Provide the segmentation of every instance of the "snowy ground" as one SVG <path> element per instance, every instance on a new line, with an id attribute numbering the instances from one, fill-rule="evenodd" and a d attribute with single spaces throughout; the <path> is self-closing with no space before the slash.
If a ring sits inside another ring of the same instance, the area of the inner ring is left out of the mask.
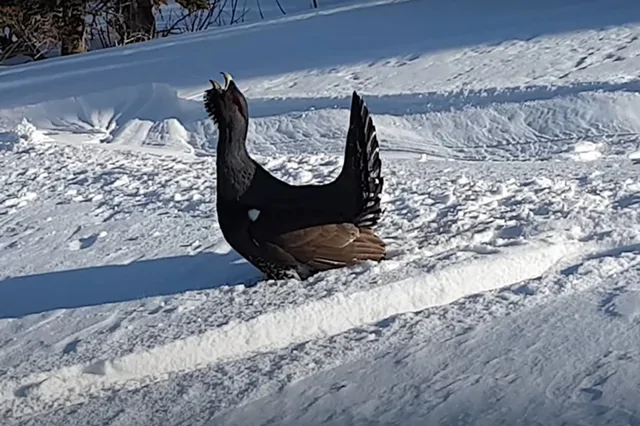
<path id="1" fill-rule="evenodd" d="M 368 3 L 286 16 L 280 19 L 0 70 L 0 417 L 2 425 L 498 425 L 640 425 L 640 180 L 633 160 L 640 149 L 640 3 L 619 0 L 508 2 L 416 2 Z M 250 151 L 275 174 L 297 184 L 333 179 L 341 166 L 351 90 L 362 92 L 374 116 L 383 150 L 385 215 L 378 230 L 395 256 L 390 261 L 320 274 L 305 282 L 261 282 L 259 273 L 230 250 L 217 227 L 215 209 L 215 129 L 202 110 L 202 92 L 222 70 L 231 72 L 250 100 Z"/>

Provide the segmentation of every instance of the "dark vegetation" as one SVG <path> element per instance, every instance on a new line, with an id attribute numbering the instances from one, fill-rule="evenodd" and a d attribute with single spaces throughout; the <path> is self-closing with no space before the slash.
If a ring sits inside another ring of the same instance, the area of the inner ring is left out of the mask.
<path id="1" fill-rule="evenodd" d="M 174 0 L 169 8 L 169 0 L 0 0 L 0 64 L 18 63 L 86 52 L 92 50 L 124 45 L 177 34 L 204 30 L 214 26 L 225 26 L 243 22 L 247 11 L 247 0 Z M 260 16 L 264 18 L 260 0 L 254 0 Z M 281 14 L 285 12 L 278 0 L 269 0 L 275 1 Z M 311 7 L 317 7 L 317 0 L 311 0 Z"/>

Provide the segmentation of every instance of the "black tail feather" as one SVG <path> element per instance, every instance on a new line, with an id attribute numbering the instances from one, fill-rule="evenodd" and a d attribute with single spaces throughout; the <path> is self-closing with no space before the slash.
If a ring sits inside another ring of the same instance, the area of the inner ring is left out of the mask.
<path id="1" fill-rule="evenodd" d="M 350 132 L 355 132 L 357 137 L 346 142 L 355 142 L 351 148 L 354 155 L 353 162 L 359 182 L 361 198 L 355 224 L 362 227 L 374 227 L 379 221 L 382 213 L 380 196 L 383 188 L 383 179 L 381 175 L 381 169 L 382 165 L 379 153 L 379 145 L 375 126 L 363 99 L 354 91 L 352 97 L 352 105 L 350 123 Z M 349 147 L 346 152 L 349 153 Z"/>

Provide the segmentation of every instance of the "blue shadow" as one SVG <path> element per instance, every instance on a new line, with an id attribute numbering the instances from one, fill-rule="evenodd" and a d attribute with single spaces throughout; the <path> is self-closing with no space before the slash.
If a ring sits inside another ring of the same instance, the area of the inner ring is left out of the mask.
<path id="1" fill-rule="evenodd" d="M 194 290 L 210 289 L 225 285 L 244 284 L 248 285 L 253 284 L 260 278 L 260 272 L 233 251 L 227 254 L 218 254 L 206 252 L 191 256 L 179 256 L 134 262 L 126 265 L 108 265 L 10 278 L 0 282 L 0 319 L 20 317 L 58 309 L 82 307 L 135 300 L 150 297 L 171 295 Z"/>

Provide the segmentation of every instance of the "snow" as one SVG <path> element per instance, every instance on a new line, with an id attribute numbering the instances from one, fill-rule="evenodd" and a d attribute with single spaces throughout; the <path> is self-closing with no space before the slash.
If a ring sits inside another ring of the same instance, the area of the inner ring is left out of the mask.
<path id="1" fill-rule="evenodd" d="M 640 5 L 620 0 L 509 2 L 416 2 L 333 2 L 315 10 L 296 9 L 282 17 L 156 41 L 0 69 L 0 415 L 4 425 L 147 425 L 546 424 L 635 424 L 640 422 L 638 357 L 640 313 L 640 182 L 635 162 L 640 156 L 640 83 Z M 336 176 L 341 166 L 352 89 L 363 94 L 378 130 L 383 161 L 385 214 L 377 231 L 389 246 L 390 260 L 325 272 L 304 281 L 268 282 L 225 243 L 215 220 L 215 125 L 206 117 L 201 100 L 210 78 L 220 80 L 219 71 L 230 71 L 249 100 L 250 116 L 249 151 L 273 173 L 293 183 L 325 182 Z"/>

